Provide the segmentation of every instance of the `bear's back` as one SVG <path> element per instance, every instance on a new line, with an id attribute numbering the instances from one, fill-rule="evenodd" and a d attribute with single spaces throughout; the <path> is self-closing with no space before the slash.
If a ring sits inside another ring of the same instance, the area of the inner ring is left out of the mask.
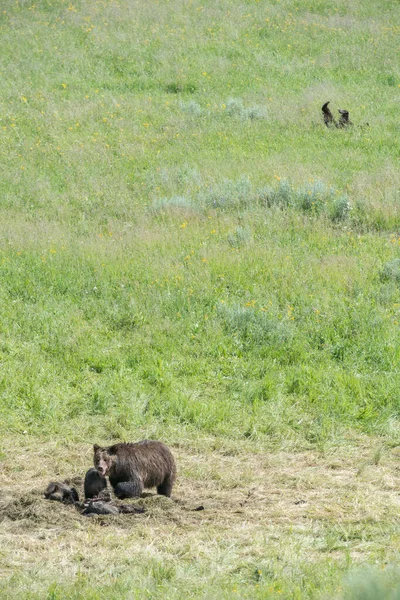
<path id="1" fill-rule="evenodd" d="M 132 443 L 119 443 L 109 447 L 108 452 L 114 457 L 112 471 L 110 477 L 113 481 L 122 480 L 128 475 L 133 472 L 137 473 L 141 478 L 145 487 L 152 487 L 160 485 L 168 476 L 175 480 L 176 471 L 176 467 L 174 458 L 169 448 L 161 442 L 153 440 L 143 440 L 143 441 Z"/>

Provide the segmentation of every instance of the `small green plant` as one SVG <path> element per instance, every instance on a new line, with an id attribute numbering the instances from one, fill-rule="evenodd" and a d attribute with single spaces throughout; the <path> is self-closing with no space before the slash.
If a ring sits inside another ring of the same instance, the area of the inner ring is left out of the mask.
<path id="1" fill-rule="evenodd" d="M 234 233 L 230 233 L 228 236 L 228 242 L 231 246 L 235 248 L 239 248 L 249 243 L 251 239 L 251 234 L 248 229 L 241 226 L 239 226 L 235 229 Z"/>
<path id="2" fill-rule="evenodd" d="M 162 198 L 154 201 L 149 208 L 150 212 L 155 215 L 159 213 L 164 212 L 180 210 L 184 211 L 187 210 L 193 210 L 194 206 L 193 202 L 189 199 L 185 197 L 179 196 L 175 196 L 170 198 Z"/>
<path id="3" fill-rule="evenodd" d="M 237 117 L 241 117 L 243 113 L 244 109 L 244 105 L 242 100 L 240 99 L 236 99 L 230 98 L 226 103 L 226 113 L 230 116 Z"/>
<path id="4" fill-rule="evenodd" d="M 231 117 L 235 117 L 242 120 L 261 120 L 267 118 L 267 110 L 265 106 L 256 105 L 249 107 L 245 107 L 243 101 L 240 99 L 229 99 L 226 103 L 226 114 Z"/>
<path id="5" fill-rule="evenodd" d="M 291 332 L 289 326 L 272 318 L 268 314 L 258 311 L 251 307 L 231 306 L 233 307 L 223 306 L 219 308 L 219 313 L 226 331 L 236 336 L 238 340 L 245 344 L 246 348 L 256 350 L 265 347 L 277 345 L 281 347 L 291 339 Z"/>
<path id="6" fill-rule="evenodd" d="M 189 116 L 193 117 L 197 117 L 201 116 L 203 112 L 201 107 L 199 103 L 194 100 L 184 103 L 182 102 L 180 106 L 181 106 L 182 111 L 183 111 Z"/>
<path id="7" fill-rule="evenodd" d="M 334 222 L 340 222 L 345 220 L 349 217 L 352 207 L 350 201 L 346 195 L 342 195 L 333 200 L 329 208 L 329 215 L 330 219 Z"/>
<path id="8" fill-rule="evenodd" d="M 270 208 L 274 207 L 281 208 L 288 208 L 294 205 L 295 201 L 295 196 L 294 191 L 290 183 L 286 180 L 278 182 L 280 183 L 275 187 L 271 186 L 272 187 L 267 186 L 260 189 L 257 195 L 260 204 Z"/>
<path id="9" fill-rule="evenodd" d="M 317 182 L 300 189 L 295 192 L 297 206 L 303 211 L 318 214 L 325 210 L 333 194 L 332 189 L 326 187 L 324 183 L 317 181 Z"/>
<path id="10" fill-rule="evenodd" d="M 261 120 L 265 119 L 269 116 L 268 115 L 266 107 L 257 105 L 254 105 L 243 110 L 241 117 L 242 119 L 257 120 Z"/>
<path id="11" fill-rule="evenodd" d="M 251 183 L 248 177 L 242 177 L 235 181 L 227 180 L 202 189 L 199 193 L 199 203 L 206 207 L 218 209 L 226 211 L 249 208 L 253 202 L 252 189 Z"/>
<path id="12" fill-rule="evenodd" d="M 191 83 L 181 83 L 173 82 L 168 84 L 167 84 L 165 88 L 166 92 L 167 92 L 171 94 L 191 94 L 195 93 L 195 92 L 197 88 L 195 84 Z"/>
<path id="13" fill-rule="evenodd" d="M 380 273 L 380 277 L 382 281 L 394 281 L 399 284 L 400 282 L 400 258 L 394 258 L 386 263 L 383 267 Z"/>

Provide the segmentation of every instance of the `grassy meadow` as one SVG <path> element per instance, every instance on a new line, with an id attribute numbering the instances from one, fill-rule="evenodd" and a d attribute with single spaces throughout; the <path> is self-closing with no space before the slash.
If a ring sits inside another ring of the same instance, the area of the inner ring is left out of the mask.
<path id="1" fill-rule="evenodd" d="M 8 599 L 255 598 L 385 600 L 399 598 L 400 314 L 400 67 L 400 4 L 387 0 L 219 0 L 2 0 L 0 8 L 0 298 L 0 595 Z M 91 444 L 147 438 L 163 439 L 178 457 L 179 478 L 171 501 L 145 497 L 146 515 L 85 519 L 70 508 L 43 501 L 42 493 L 50 479 L 81 478 L 92 463 Z M 338 107 L 349 110 L 353 126 L 346 130 L 325 128 L 320 107 L 328 100 L 336 119 Z"/>

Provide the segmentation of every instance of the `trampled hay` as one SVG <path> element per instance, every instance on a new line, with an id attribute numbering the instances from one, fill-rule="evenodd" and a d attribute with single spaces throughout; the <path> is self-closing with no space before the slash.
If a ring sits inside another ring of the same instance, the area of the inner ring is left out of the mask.
<path id="1" fill-rule="evenodd" d="M 134 563 L 137 582 L 148 576 L 153 559 L 173 568 L 170 579 L 177 582 L 183 576 L 188 577 L 189 586 L 198 584 L 204 587 L 203 572 L 208 570 L 208 581 L 216 586 L 233 584 L 256 593 L 258 589 L 251 573 L 258 570 L 272 586 L 288 571 L 300 573 L 328 557 L 340 572 L 346 562 L 354 567 L 365 562 L 381 561 L 383 565 L 395 559 L 399 528 L 399 474 L 397 449 L 381 448 L 379 462 L 368 438 L 353 439 L 345 446 L 331 447 L 320 453 L 314 450 L 298 452 L 267 451 L 248 443 L 239 446 L 230 442 L 213 451 L 211 437 L 198 445 L 188 440 L 172 448 L 179 466 L 179 477 L 171 500 L 151 494 L 133 502 L 145 508 L 145 514 L 86 518 L 80 515 L 74 507 L 43 499 L 43 491 L 49 479 L 54 478 L 53 465 L 62 464 L 60 477 L 74 474 L 73 481 L 82 494 L 82 482 L 76 474 L 75 456 L 86 454 L 83 445 L 70 445 L 70 457 L 64 461 L 62 443 L 46 444 L 38 451 L 34 442 L 20 440 L 20 455 L 5 460 L 1 479 L 0 532 L 2 551 L 2 575 L 4 583 L 16 570 L 23 569 L 26 577 L 35 576 L 36 584 L 28 588 L 40 594 L 55 580 L 62 586 L 75 580 L 79 573 L 84 573 L 91 585 L 99 585 L 103 570 L 124 574 Z M 290 586 L 295 589 L 297 578 L 293 575 Z M 30 456 L 29 464 L 21 457 Z"/>

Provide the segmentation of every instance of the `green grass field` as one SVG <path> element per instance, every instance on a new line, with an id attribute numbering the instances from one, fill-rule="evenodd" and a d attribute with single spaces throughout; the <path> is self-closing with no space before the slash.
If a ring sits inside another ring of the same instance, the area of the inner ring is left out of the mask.
<path id="1" fill-rule="evenodd" d="M 237 0 L 147 0 L 3 0 L 0 7 L 0 286 L 1 304 L 0 335 L 0 595 L 8 599 L 252 598 L 394 600 L 400 592 L 400 496 L 400 239 L 399 98 L 400 4 L 387 0 Z M 179 478 L 171 503 L 156 497 L 145 499 L 146 516 L 86 520 L 69 508 L 45 502 L 41 495 L 49 480 L 83 476 L 92 463 L 92 444 L 147 438 L 163 439 L 178 457 Z M 338 108 L 349 109 L 352 128 L 328 129 L 322 122 L 321 105 L 329 99 L 336 119 Z"/>

